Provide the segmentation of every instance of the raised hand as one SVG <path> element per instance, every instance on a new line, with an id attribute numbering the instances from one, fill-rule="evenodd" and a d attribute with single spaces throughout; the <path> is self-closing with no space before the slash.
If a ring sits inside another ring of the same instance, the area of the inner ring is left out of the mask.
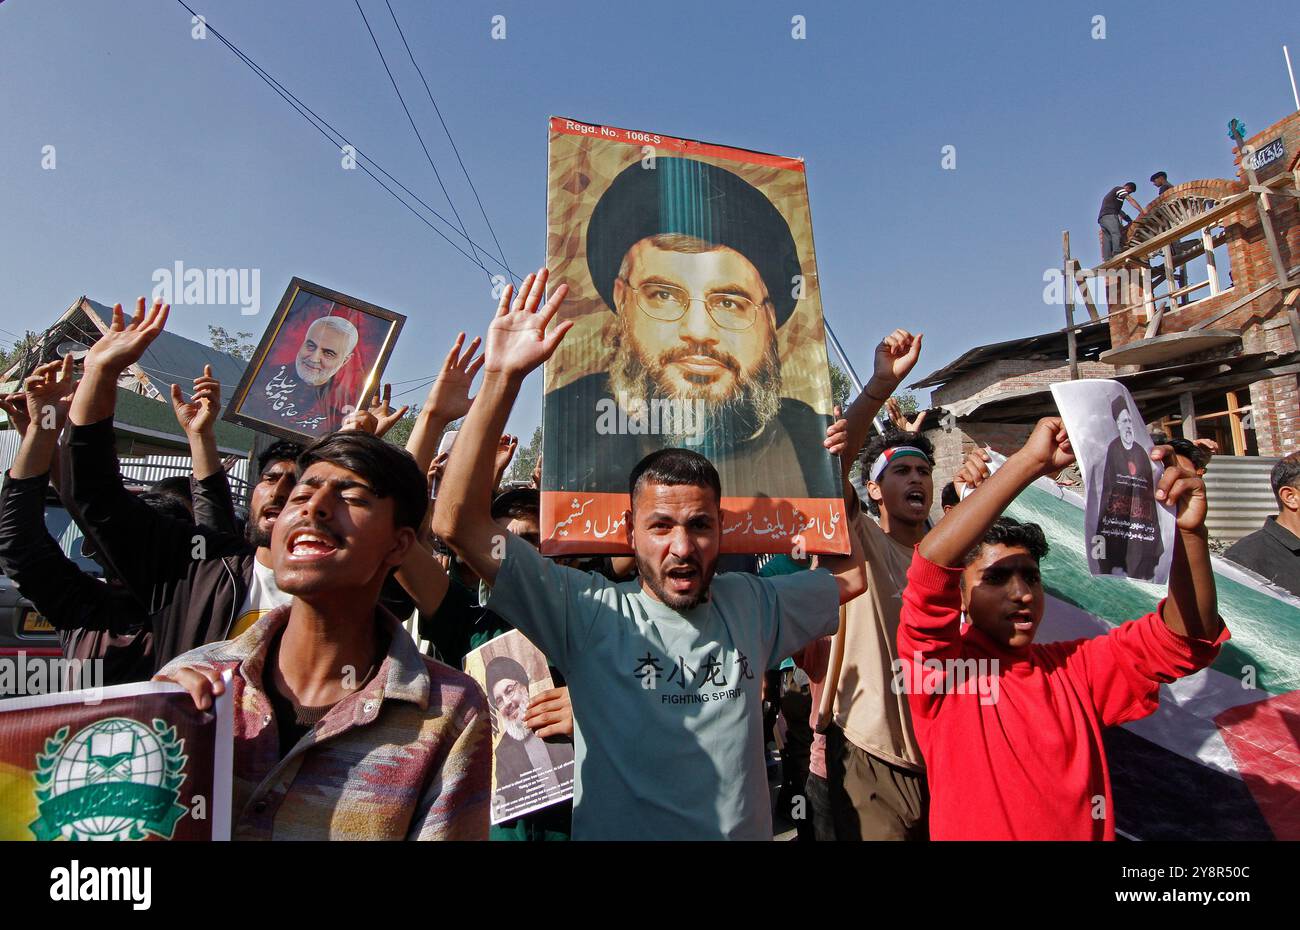
<path id="1" fill-rule="evenodd" d="M 487 372 L 521 379 L 544 363 L 550 357 L 573 324 L 570 320 L 561 321 L 550 332 L 546 331 L 568 291 L 567 285 L 560 285 L 546 302 L 541 304 L 549 271 L 544 268 L 526 278 L 518 295 L 513 297 L 513 285 L 508 285 L 502 295 L 496 314 L 489 327 L 484 346 L 484 365 Z"/>
<path id="2" fill-rule="evenodd" d="M 906 330 L 896 329 L 879 343 L 875 351 L 874 371 L 871 382 L 879 388 L 871 392 L 877 396 L 884 391 L 878 390 L 887 388 L 889 393 L 903 381 L 915 366 L 919 358 L 923 336 L 919 334 L 914 336 Z"/>
<path id="3" fill-rule="evenodd" d="M 968 486 L 973 489 L 979 486 L 991 473 L 988 464 L 992 460 L 985 450 L 976 447 L 968 453 L 961 467 L 954 477 L 953 483 L 959 489 L 964 486 Z"/>
<path id="4" fill-rule="evenodd" d="M 212 435 L 220 409 L 220 382 L 212 373 L 210 365 L 205 365 L 203 374 L 193 380 L 194 391 L 189 402 L 185 401 L 182 391 L 177 384 L 171 384 L 171 401 L 178 424 L 188 436 Z"/>
<path id="5" fill-rule="evenodd" d="M 827 429 L 823 445 L 832 456 L 841 456 L 847 448 L 848 421 L 843 418 L 840 406 L 836 404 L 833 408 L 834 421 Z"/>
<path id="6" fill-rule="evenodd" d="M 129 322 L 125 320 L 121 303 L 113 307 L 110 330 L 101 336 L 86 354 L 84 364 L 87 371 L 95 370 L 116 376 L 138 361 L 152 342 L 163 329 L 169 314 L 170 306 L 157 300 L 146 314 L 145 297 L 140 297 L 137 301 L 135 314 Z"/>
<path id="7" fill-rule="evenodd" d="M 24 380 L 25 413 L 29 424 L 40 430 L 50 430 L 56 436 L 66 422 L 76 384 L 73 371 L 73 357 L 69 354 L 60 359 L 40 365 Z"/>
<path id="8" fill-rule="evenodd" d="M 495 477 L 495 487 L 499 487 L 505 472 L 514 456 L 518 446 L 518 437 L 513 435 L 505 434 L 500 437 L 494 459 Z"/>
<path id="9" fill-rule="evenodd" d="M 20 391 L 0 396 L 0 409 L 5 411 L 14 429 L 18 432 L 20 440 L 24 437 L 31 421 L 26 408 L 26 395 Z"/>
<path id="10" fill-rule="evenodd" d="M 474 338 L 465 351 L 461 352 L 465 339 L 465 333 L 461 332 L 458 336 L 427 396 L 423 411 L 428 415 L 448 423 L 467 415 L 472 402 L 469 392 L 472 381 L 485 360 L 483 355 L 473 357 L 481 342 L 479 337 Z"/>
<path id="11" fill-rule="evenodd" d="M 1038 474 L 1043 476 L 1054 475 L 1075 462 L 1075 456 L 1062 420 L 1058 417 L 1048 417 L 1039 420 L 1024 447 L 1016 454 L 1031 465 Z"/>
<path id="12" fill-rule="evenodd" d="M 1157 485 L 1155 493 L 1157 500 L 1175 506 L 1177 515 L 1176 525 L 1180 531 L 1196 532 L 1202 528 L 1208 511 L 1208 503 L 1203 479 L 1197 473 L 1196 466 L 1190 459 L 1176 455 L 1172 445 L 1162 445 L 1154 448 L 1149 455 L 1153 461 L 1166 463 L 1165 471 Z"/>
<path id="13" fill-rule="evenodd" d="M 377 392 L 373 397 L 366 411 L 375 419 L 373 434 L 378 437 L 382 437 L 409 411 L 409 405 L 404 405 L 395 411 L 391 405 L 391 384 L 383 384 L 382 397 Z"/>

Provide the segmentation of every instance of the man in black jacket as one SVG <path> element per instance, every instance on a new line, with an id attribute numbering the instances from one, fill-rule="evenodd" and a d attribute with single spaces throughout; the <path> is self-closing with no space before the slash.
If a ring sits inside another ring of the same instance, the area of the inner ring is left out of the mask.
<path id="1" fill-rule="evenodd" d="M 58 446 L 75 388 L 70 357 L 40 366 L 24 382 L 25 391 L 0 400 L 21 438 L 20 447 L 0 494 L 0 568 L 58 631 L 65 659 L 102 660 L 102 685 L 146 680 L 155 672 L 152 621 L 144 605 L 107 568 L 105 584 L 84 571 L 67 556 L 51 536 L 44 522 L 45 499 Z M 180 493 L 145 492 L 137 497 L 160 518 L 203 525 L 217 531 L 234 529 L 235 516 L 229 487 L 221 471 L 221 479 L 194 484 Z M 177 415 L 188 436 L 194 463 L 218 462 L 212 428 L 221 387 L 209 370 L 195 380 L 195 395 L 187 405 L 176 392 Z M 211 417 L 184 416 L 205 406 L 213 407 Z M 65 682 L 65 687 L 80 687 L 78 683 Z"/>
<path id="2" fill-rule="evenodd" d="M 165 325 L 169 307 L 157 301 L 146 314 L 144 298 L 138 298 L 135 316 L 127 323 L 120 304 L 114 307 L 111 327 L 84 356 L 84 376 L 71 405 L 70 494 L 81 515 L 83 529 L 110 566 L 153 615 L 155 659 L 159 667 L 181 653 L 208 643 L 232 638 L 264 613 L 292 599 L 275 586 L 269 547 L 270 532 L 297 478 L 294 447 L 273 447 L 263 459 L 261 474 L 251 494 L 249 523 L 244 536 L 159 517 L 127 491 L 122 482 L 114 447 L 113 422 L 118 377 L 140 358 Z M 384 602 L 400 619 L 410 614 L 412 603 L 398 590 Z M 208 473 L 195 463 L 195 479 L 200 485 L 215 481 L 225 483 L 224 474 Z M 191 414 L 199 417 L 205 412 L 201 403 Z"/>

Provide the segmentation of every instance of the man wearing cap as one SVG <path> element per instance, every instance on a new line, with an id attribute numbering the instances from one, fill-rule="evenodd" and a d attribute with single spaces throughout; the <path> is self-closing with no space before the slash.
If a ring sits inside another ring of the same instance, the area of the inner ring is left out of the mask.
<path id="1" fill-rule="evenodd" d="M 835 497 L 838 488 L 821 445 L 831 418 L 784 394 L 776 334 L 796 310 L 801 263 L 787 221 L 765 195 L 731 171 L 688 158 L 660 157 L 652 170 L 635 163 L 618 175 L 595 206 L 586 231 L 587 257 L 591 278 L 606 307 L 619 318 L 608 369 L 594 372 L 546 395 L 545 430 L 556 435 L 586 432 L 579 441 L 547 448 L 545 486 L 588 491 L 622 492 L 631 466 L 657 447 L 682 446 L 707 456 L 726 477 L 730 495 Z"/>
<path id="2" fill-rule="evenodd" d="M 1088 538 L 1094 540 L 1100 535 L 1105 547 L 1097 561 L 1102 574 L 1120 573 L 1132 578 L 1151 579 L 1164 551 L 1154 493 L 1155 483 L 1147 450 L 1135 441 L 1134 421 L 1126 396 L 1117 396 L 1112 400 L 1111 410 L 1118 434 L 1108 448 L 1100 481 L 1100 510 L 1095 528 Z"/>

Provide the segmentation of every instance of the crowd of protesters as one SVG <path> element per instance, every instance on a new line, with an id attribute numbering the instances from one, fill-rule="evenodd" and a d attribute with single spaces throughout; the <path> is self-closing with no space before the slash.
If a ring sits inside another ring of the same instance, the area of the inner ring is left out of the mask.
<path id="1" fill-rule="evenodd" d="M 1048 547 L 1040 528 L 1001 515 L 1029 482 L 1070 468 L 1075 458 L 1060 419 L 1041 419 L 1024 446 L 991 475 L 984 455 L 972 453 L 942 492 L 943 517 L 933 524 L 935 452 L 914 421 L 873 435 L 873 421 L 917 363 L 923 339 L 899 328 L 879 342 L 871 380 L 825 434 L 825 454 L 838 460 L 850 530 L 848 555 L 768 558 L 759 571 L 719 571 L 722 481 L 708 458 L 672 447 L 649 454 L 628 474 L 627 558 L 547 558 L 540 553 L 539 475 L 526 487 L 499 488 L 517 441 L 503 433 L 524 379 L 551 356 L 572 324 L 552 321 L 567 292 L 539 272 L 504 293 L 482 341 L 456 340 L 402 450 L 380 438 L 399 416 L 384 397 L 308 448 L 279 441 L 262 454 L 242 529 L 213 439 L 221 388 L 207 371 L 171 400 L 193 453 L 190 486 L 135 495 L 123 485 L 113 440 L 117 380 L 165 327 L 169 307 L 140 300 L 131 319 L 116 306 L 110 330 L 86 353 L 79 382 L 70 357 L 40 366 L 2 404 L 24 436 L 0 496 L 0 565 L 79 657 L 103 659 L 115 682 L 155 677 L 184 685 L 202 710 L 229 686 L 234 704 L 234 837 L 249 839 L 772 839 L 773 809 L 767 766 L 772 717 L 785 713 L 787 773 L 781 809 L 811 839 L 1114 839 L 1116 829 L 1102 730 L 1154 712 L 1160 685 L 1208 666 L 1229 634 L 1218 615 L 1205 519 L 1204 463 L 1190 450 L 1165 442 L 1150 454 L 1166 466 L 1155 496 L 1177 508 L 1177 532 L 1167 595 L 1153 612 L 1088 641 L 1035 643 L 1046 601 L 1039 567 Z M 527 699 L 520 746 L 572 740 L 576 749 L 575 798 L 490 827 L 494 716 L 528 684 L 508 662 L 489 669 L 489 694 L 459 669 L 467 652 L 513 628 L 544 653 L 556 687 Z M 43 527 L 43 500 L 53 479 L 110 583 L 95 581 L 65 557 Z M 1293 455 L 1273 476 L 1283 513 L 1266 539 L 1238 544 L 1280 560 L 1300 510 L 1300 466 Z M 687 707 L 655 689 L 674 658 L 726 685 Z M 954 687 L 952 668 L 980 668 L 982 680 Z M 462 420 L 452 452 L 436 454 L 444 429 Z M 402 622 L 415 614 L 428 656 Z M 768 674 L 793 657 L 784 688 Z M 866 500 L 849 480 L 858 462 Z"/>

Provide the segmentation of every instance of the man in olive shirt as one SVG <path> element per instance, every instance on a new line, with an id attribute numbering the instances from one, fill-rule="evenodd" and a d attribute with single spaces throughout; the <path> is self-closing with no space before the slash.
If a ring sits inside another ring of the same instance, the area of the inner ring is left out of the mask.
<path id="1" fill-rule="evenodd" d="M 861 456 L 868 509 L 879 516 L 879 524 L 862 510 L 857 493 L 847 482 L 848 457 L 843 468 L 850 529 L 865 555 L 869 591 L 842 608 L 842 663 L 838 677 L 827 684 L 834 689 L 833 721 L 826 726 L 827 780 L 836 835 L 839 839 L 887 840 L 926 839 L 929 800 L 923 761 L 913 732 L 907 694 L 894 686 L 897 667 L 896 641 L 903 591 L 914 547 L 926 533 L 933 494 L 933 448 L 922 434 L 893 430 L 873 437 Z M 848 449 L 860 449 L 877 411 L 913 368 L 919 356 L 921 337 L 897 329 L 877 346 L 874 376 L 847 411 Z"/>

